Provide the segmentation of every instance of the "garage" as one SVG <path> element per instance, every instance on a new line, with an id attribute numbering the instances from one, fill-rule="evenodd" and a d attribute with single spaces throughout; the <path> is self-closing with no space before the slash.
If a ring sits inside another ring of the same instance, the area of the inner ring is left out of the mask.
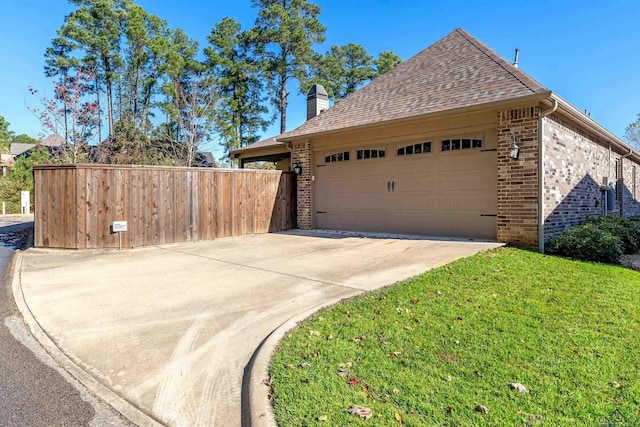
<path id="1" fill-rule="evenodd" d="M 448 136 L 398 143 L 364 145 L 352 148 L 320 151 L 315 153 L 316 165 L 315 185 L 316 227 L 322 229 L 363 231 L 492 239 L 496 239 L 497 185 L 497 167 L 496 142 L 479 135 Z"/>

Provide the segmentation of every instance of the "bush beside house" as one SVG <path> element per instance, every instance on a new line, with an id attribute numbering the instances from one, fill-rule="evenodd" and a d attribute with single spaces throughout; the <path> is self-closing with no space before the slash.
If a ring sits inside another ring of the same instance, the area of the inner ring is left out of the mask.
<path id="1" fill-rule="evenodd" d="M 583 260 L 599 262 L 618 263 L 623 254 L 631 254 L 640 250 L 640 217 L 627 218 L 616 215 L 600 215 L 591 217 L 585 222 L 566 229 L 560 234 L 550 239 L 546 245 L 547 253 Z"/>

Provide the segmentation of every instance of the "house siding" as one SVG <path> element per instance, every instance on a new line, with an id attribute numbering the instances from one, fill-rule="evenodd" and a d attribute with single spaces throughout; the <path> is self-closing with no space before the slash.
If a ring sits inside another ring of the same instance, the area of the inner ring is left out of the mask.
<path id="1" fill-rule="evenodd" d="M 535 105 L 521 108 L 499 111 L 497 115 L 498 131 L 497 159 L 498 163 L 498 190 L 497 237 L 499 241 L 532 248 L 538 244 L 538 159 L 539 155 L 538 144 L 538 131 L 539 107 Z M 518 161 L 511 159 L 509 155 L 509 149 L 514 135 L 520 150 Z"/>
<path id="2" fill-rule="evenodd" d="M 609 150 L 608 144 L 598 142 L 598 138 L 556 114 L 545 118 L 544 131 L 545 193 L 544 191 L 545 240 L 558 234 L 566 228 L 586 220 L 590 216 L 605 213 L 605 194 L 601 189 L 606 177 L 619 188 L 611 214 L 621 214 L 621 199 L 625 200 L 622 211 L 625 216 L 640 215 L 640 205 L 637 198 L 638 194 L 633 195 L 634 185 L 634 170 L 637 174 L 638 164 L 628 159 L 622 159 L 622 154 Z"/>

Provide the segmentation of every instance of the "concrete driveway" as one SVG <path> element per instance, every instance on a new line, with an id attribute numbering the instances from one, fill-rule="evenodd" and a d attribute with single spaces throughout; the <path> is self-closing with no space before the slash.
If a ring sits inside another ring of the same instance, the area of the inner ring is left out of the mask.
<path id="1" fill-rule="evenodd" d="M 497 243 L 425 239 L 400 239 L 339 233 L 294 231 L 285 233 L 242 236 L 203 242 L 118 251 L 63 251 L 30 249 L 23 254 L 19 284 L 26 304 L 37 322 L 62 352 L 107 388 L 162 423 L 179 426 L 240 426 L 242 413 L 241 394 L 244 371 L 257 347 L 271 332 L 288 319 L 313 308 L 402 280 L 448 262 L 501 245 Z"/>

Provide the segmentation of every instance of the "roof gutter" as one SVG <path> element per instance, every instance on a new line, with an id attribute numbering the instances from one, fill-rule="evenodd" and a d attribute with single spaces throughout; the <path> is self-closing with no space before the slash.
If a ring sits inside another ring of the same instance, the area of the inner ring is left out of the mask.
<path id="1" fill-rule="evenodd" d="M 349 132 L 376 126 L 391 126 L 418 120 L 433 119 L 444 116 L 459 115 L 477 112 L 492 109 L 499 109 L 506 106 L 525 105 L 534 102 L 548 100 L 553 93 L 550 91 L 547 92 L 485 103 L 438 111 L 406 117 L 391 120 L 366 123 L 354 126 L 335 128 L 328 130 L 297 134 L 290 136 L 288 134 L 295 132 L 296 129 L 275 137 L 278 142 L 292 142 L 298 139 L 307 139 L 323 135 L 327 135 L 344 132 Z"/>
<path id="2" fill-rule="evenodd" d="M 621 153 L 634 150 L 624 141 L 578 109 L 556 94 L 552 93 L 550 98 L 553 100 L 557 100 L 560 104 L 560 109 L 566 113 L 572 118 L 577 120 L 581 124 L 602 138 L 606 142 L 611 144 Z M 635 160 L 640 163 L 640 153 L 634 151 L 632 154 Z"/>
<path id="3" fill-rule="evenodd" d="M 544 209 L 545 183 L 544 178 L 545 174 L 544 161 L 544 119 L 558 109 L 559 104 L 558 100 L 552 97 L 551 99 L 553 103 L 552 107 L 549 109 L 540 113 L 538 121 L 538 232 L 539 252 L 544 254 L 545 246 L 544 236 L 545 214 Z"/>

